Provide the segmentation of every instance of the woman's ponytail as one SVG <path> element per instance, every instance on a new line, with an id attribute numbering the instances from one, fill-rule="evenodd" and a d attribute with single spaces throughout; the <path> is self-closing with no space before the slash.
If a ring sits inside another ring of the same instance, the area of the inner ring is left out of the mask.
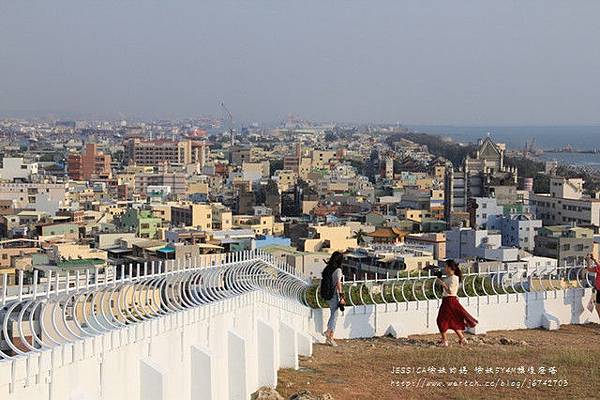
<path id="1" fill-rule="evenodd" d="M 463 277 L 462 271 L 461 270 L 459 266 L 454 260 L 450 259 L 449 259 L 445 261 L 447 267 L 449 267 L 459 279 L 459 281 L 462 281 Z"/>

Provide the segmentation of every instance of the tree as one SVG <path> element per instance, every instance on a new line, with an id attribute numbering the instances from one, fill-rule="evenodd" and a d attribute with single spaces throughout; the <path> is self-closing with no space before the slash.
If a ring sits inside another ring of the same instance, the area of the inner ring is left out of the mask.
<path id="1" fill-rule="evenodd" d="M 112 159 L 118 163 L 121 164 L 125 161 L 124 158 L 125 155 L 123 150 L 117 150 L 112 153 Z"/>
<path id="2" fill-rule="evenodd" d="M 520 177 L 524 177 L 535 178 L 539 173 L 544 171 L 544 163 L 526 158 L 522 157 L 505 157 L 505 162 L 506 166 L 512 167 L 516 167 L 518 169 L 518 173 Z"/>
<path id="3" fill-rule="evenodd" d="M 274 160 L 270 161 L 270 176 L 274 176 L 275 172 L 275 171 L 284 169 L 283 168 L 283 160 Z"/>
<path id="4" fill-rule="evenodd" d="M 346 161 L 346 162 L 356 169 L 359 174 L 364 174 L 366 166 L 364 162 L 360 160 L 350 159 Z"/>
<path id="5" fill-rule="evenodd" d="M 335 132 L 331 131 L 327 131 L 325 135 L 325 141 L 330 142 L 334 141 L 338 139 L 338 137 Z"/>
<path id="6" fill-rule="evenodd" d="M 389 146 L 393 147 L 395 142 L 397 142 L 401 139 L 405 139 L 414 143 L 427 146 L 428 151 L 433 155 L 447 159 L 453 163 L 453 165 L 461 165 L 467 156 L 474 153 L 478 148 L 474 145 L 463 145 L 459 143 L 442 140 L 441 136 L 423 133 L 402 133 L 392 135 L 386 140 Z"/>
<path id="7" fill-rule="evenodd" d="M 357 239 L 357 243 L 360 245 L 364 243 L 365 243 L 365 241 L 364 239 L 366 235 L 366 232 L 363 231 L 362 228 L 355 232 L 355 233 L 353 236 L 353 238 Z"/>

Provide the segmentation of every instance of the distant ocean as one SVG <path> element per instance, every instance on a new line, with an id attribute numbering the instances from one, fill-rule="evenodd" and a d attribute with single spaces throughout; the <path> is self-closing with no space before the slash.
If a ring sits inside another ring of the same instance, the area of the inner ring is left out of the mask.
<path id="1" fill-rule="evenodd" d="M 547 150 L 558 149 L 570 146 L 575 150 L 600 150 L 600 126 L 529 126 L 525 127 L 495 126 L 478 127 L 442 126 L 406 126 L 414 131 L 448 136 L 459 142 L 474 143 L 480 138 L 486 136 L 488 132 L 495 141 L 506 144 L 509 149 L 522 149 L 527 141 L 535 138 L 534 148 Z M 600 169 L 600 153 L 545 153 L 539 158 L 543 160 L 555 160 L 562 164 L 579 165 Z"/>

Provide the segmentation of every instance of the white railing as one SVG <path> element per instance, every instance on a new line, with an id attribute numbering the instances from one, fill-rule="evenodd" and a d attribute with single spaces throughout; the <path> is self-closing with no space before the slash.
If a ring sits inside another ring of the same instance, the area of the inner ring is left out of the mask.
<path id="1" fill-rule="evenodd" d="M 18 273 L 16 286 L 8 286 L 8 277 L 5 273 L 0 281 L 0 320 L 2 324 L 0 336 L 0 362 L 53 348 L 68 343 L 99 335 L 134 324 L 140 323 L 166 315 L 220 301 L 253 291 L 261 291 L 306 305 L 306 292 L 310 284 L 290 266 L 260 250 L 215 255 L 200 259 L 189 259 L 184 262 L 167 261 L 132 264 L 119 268 L 111 266 L 73 273 L 48 271 L 46 282 L 40 282 L 38 269 L 34 271 L 32 285 L 25 285 L 23 270 Z"/>
<path id="2" fill-rule="evenodd" d="M 464 272 L 462 281 L 458 293 L 458 297 L 466 297 L 497 296 L 533 292 L 551 291 L 593 287 L 593 280 L 590 273 L 582 265 L 558 267 L 540 267 L 533 269 L 524 269 L 509 271 L 500 269 L 483 272 Z M 382 304 L 434 300 L 442 300 L 442 288 L 435 275 L 420 270 L 406 273 L 398 271 L 394 274 L 387 274 L 383 276 L 375 274 L 374 278 L 369 279 L 366 274 L 362 279 L 354 274 L 350 280 L 344 280 L 344 289 L 347 306 L 361 306 L 371 304 Z M 313 307 L 320 308 L 327 307 L 327 303 L 321 297 L 319 291 L 319 285 L 311 289 L 308 294 L 308 303 Z"/>

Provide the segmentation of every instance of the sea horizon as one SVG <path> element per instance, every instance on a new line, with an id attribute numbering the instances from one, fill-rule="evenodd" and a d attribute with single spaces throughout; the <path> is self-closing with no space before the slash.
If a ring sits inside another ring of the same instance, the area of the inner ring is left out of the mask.
<path id="1" fill-rule="evenodd" d="M 515 150 L 522 149 L 528 141 L 534 140 L 534 148 L 546 150 L 559 149 L 569 145 L 575 150 L 583 150 L 600 149 L 600 124 L 598 125 L 533 125 L 529 126 L 489 125 L 474 126 L 464 125 L 405 125 L 413 131 L 446 136 L 460 142 L 473 143 L 489 134 L 497 142 L 505 143 L 508 149 Z"/>

